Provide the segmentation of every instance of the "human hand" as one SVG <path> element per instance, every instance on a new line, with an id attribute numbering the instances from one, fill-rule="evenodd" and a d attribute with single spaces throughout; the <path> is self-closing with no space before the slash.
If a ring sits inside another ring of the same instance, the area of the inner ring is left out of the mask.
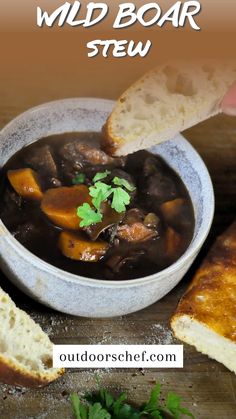
<path id="1" fill-rule="evenodd" d="M 228 91 L 226 95 L 224 97 L 221 105 L 222 109 L 223 112 L 229 115 L 236 116 L 236 82 L 235 82 Z"/>

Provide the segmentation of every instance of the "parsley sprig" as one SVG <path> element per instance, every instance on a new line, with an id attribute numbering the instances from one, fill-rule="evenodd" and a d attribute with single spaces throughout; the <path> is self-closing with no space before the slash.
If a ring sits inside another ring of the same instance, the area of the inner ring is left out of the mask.
<path id="1" fill-rule="evenodd" d="M 98 393 L 87 395 L 83 403 L 82 404 L 79 396 L 75 393 L 70 396 L 75 418 L 78 419 L 150 419 L 152 418 L 163 419 L 168 416 L 170 418 L 175 419 L 179 419 L 183 417 L 183 415 L 194 418 L 193 414 L 187 409 L 181 406 L 181 399 L 175 392 L 168 392 L 166 402 L 161 404 L 160 401 L 161 385 L 157 382 L 151 393 L 149 400 L 139 408 L 133 406 L 126 402 L 127 397 L 125 393 L 123 393 L 117 398 L 113 397 L 113 395 L 105 389 L 99 386 Z"/>
<path id="2" fill-rule="evenodd" d="M 95 208 L 99 211 L 100 209 L 101 203 L 107 200 L 107 198 L 111 195 L 112 191 L 112 187 L 111 186 L 99 181 L 89 188 L 89 193 L 92 198 L 93 196 L 92 202 Z"/>
<path id="3" fill-rule="evenodd" d="M 129 204 L 131 199 L 130 192 L 133 192 L 136 188 L 132 185 L 125 179 L 117 177 L 117 176 L 112 179 L 112 185 L 102 182 L 106 177 L 112 173 L 107 170 L 104 172 L 99 172 L 94 176 L 93 181 L 93 185 L 89 187 L 89 193 L 92 198 L 92 202 L 94 209 L 87 203 L 85 203 L 81 206 L 77 208 L 77 215 L 81 218 L 80 227 L 86 227 L 101 222 L 103 216 L 101 210 L 101 204 L 106 201 L 110 196 L 111 200 L 111 208 L 120 213 L 124 212 Z"/>
<path id="4" fill-rule="evenodd" d="M 95 224 L 102 221 L 102 215 L 98 212 L 92 209 L 88 203 L 84 203 L 83 205 L 77 208 L 77 214 L 81 219 L 80 226 L 82 227 L 86 227 L 92 224 Z"/>
<path id="5" fill-rule="evenodd" d="M 99 172 L 94 176 L 93 181 L 94 183 L 100 180 L 105 179 L 110 173 L 111 175 L 111 172 L 107 170 L 104 172 Z"/>

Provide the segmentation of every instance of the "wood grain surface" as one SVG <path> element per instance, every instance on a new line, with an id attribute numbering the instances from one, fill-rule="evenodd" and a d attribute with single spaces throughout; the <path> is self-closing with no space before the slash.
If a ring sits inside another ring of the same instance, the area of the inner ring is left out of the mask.
<path id="1" fill-rule="evenodd" d="M 121 343 L 146 343 L 150 344 L 175 342 L 169 329 L 169 319 L 193 274 L 215 237 L 228 226 L 235 216 L 236 200 L 236 117 L 219 116 L 188 130 L 185 134 L 203 158 L 209 169 L 213 181 L 216 198 L 216 214 L 210 234 L 195 264 L 177 287 L 159 302 L 137 313 L 114 319 L 102 319 L 94 320 L 74 317 L 55 312 L 38 304 L 21 293 L 1 274 L 0 279 L 0 286 L 11 295 L 15 302 L 38 322 L 55 343 L 80 343 L 84 344 Z M 184 344 L 184 368 L 180 370 L 168 369 L 143 370 L 125 369 L 103 370 L 97 371 L 101 378 L 101 383 L 116 392 L 120 390 L 126 391 L 131 402 L 140 403 L 146 399 L 156 379 L 162 383 L 164 396 L 168 390 L 174 390 L 183 397 L 184 403 L 199 419 L 236 419 L 236 377 L 222 365 L 196 352 L 193 347 Z M 22 419 L 31 418 L 64 419 L 72 417 L 68 395 L 73 391 L 84 393 L 95 388 L 94 371 L 69 370 L 62 379 L 45 388 L 34 390 L 15 388 L 0 384 L 0 419 Z M 37 84 L 37 79 L 28 86 L 27 81 L 18 79 L 16 74 L 14 89 L 8 89 L 7 75 L 0 80 L 0 128 L 14 117 L 29 107 L 45 101 L 72 95 L 72 85 L 61 91 L 55 84 L 50 89 L 50 83 L 42 87 Z M 130 80 L 125 81 L 120 77 L 119 82 L 113 86 L 112 92 L 104 84 L 103 97 L 116 98 Z M 75 94 L 79 96 L 90 94 L 81 83 Z M 100 92 L 96 91 L 98 97 Z"/>

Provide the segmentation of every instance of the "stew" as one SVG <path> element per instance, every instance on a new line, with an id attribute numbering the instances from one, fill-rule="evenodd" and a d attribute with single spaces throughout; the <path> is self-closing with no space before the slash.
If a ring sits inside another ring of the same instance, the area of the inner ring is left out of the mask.
<path id="1" fill-rule="evenodd" d="M 134 279 L 155 273 L 167 267 L 178 259 L 188 246 L 193 236 L 194 224 L 194 216 L 192 204 L 186 188 L 177 174 L 166 164 L 162 158 L 147 151 L 140 151 L 123 158 L 112 158 L 99 149 L 101 133 L 65 133 L 44 138 L 22 149 L 13 156 L 1 170 L 1 191 L 0 216 L 3 222 L 15 238 L 30 251 L 45 261 L 61 269 L 75 274 L 92 278 L 117 280 Z"/>

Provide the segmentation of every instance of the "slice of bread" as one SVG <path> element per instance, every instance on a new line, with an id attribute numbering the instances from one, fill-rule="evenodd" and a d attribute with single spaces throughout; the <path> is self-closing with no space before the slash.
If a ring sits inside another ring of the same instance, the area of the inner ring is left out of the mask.
<path id="1" fill-rule="evenodd" d="M 45 385 L 59 377 L 65 371 L 62 369 L 56 369 L 52 368 L 52 344 L 48 337 L 43 331 L 40 326 L 33 321 L 28 314 L 18 308 L 7 294 L 0 288 L 0 382 L 15 385 L 20 385 L 26 387 L 35 387 Z"/>
<path id="2" fill-rule="evenodd" d="M 220 362 L 232 371 L 236 373 L 236 222 L 221 236 L 220 236 L 200 268 L 197 272 L 188 290 L 182 298 L 174 315 L 171 320 L 171 326 L 176 337 L 191 345 L 195 346 L 197 350 Z"/>
<path id="3" fill-rule="evenodd" d="M 107 153 L 116 156 L 126 155 L 135 151 L 149 147 L 172 138 L 178 133 L 220 112 L 220 105 L 224 95 L 229 87 L 236 79 L 236 63 L 221 64 L 213 63 L 197 64 L 181 63 L 161 65 L 148 73 L 130 87 L 118 100 L 105 126 L 102 146 Z"/>

